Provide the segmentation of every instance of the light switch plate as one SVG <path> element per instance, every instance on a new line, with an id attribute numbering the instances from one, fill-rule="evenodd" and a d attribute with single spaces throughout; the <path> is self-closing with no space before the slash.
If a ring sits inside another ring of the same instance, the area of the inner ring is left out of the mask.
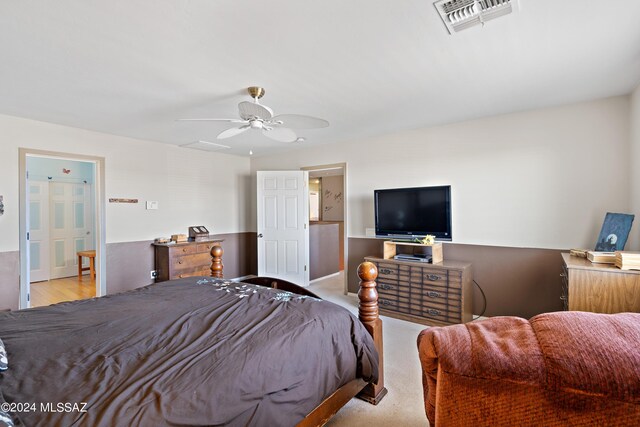
<path id="1" fill-rule="evenodd" d="M 146 204 L 146 209 L 149 210 L 157 210 L 158 208 L 158 201 L 147 201 Z"/>

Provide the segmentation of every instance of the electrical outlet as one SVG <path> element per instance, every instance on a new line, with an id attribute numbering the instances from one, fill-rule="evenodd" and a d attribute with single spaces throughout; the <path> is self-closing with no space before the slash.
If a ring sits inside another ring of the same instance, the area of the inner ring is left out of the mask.
<path id="1" fill-rule="evenodd" d="M 152 279 L 156 279 L 158 276 L 158 272 L 157 270 L 154 270 L 150 271 L 150 278 Z"/>

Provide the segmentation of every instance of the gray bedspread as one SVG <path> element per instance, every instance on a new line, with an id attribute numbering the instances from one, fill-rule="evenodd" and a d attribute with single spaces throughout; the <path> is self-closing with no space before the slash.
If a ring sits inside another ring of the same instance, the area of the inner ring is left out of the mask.
<path id="1" fill-rule="evenodd" d="M 0 373 L 0 400 L 22 405 L 23 412 L 14 413 L 17 423 L 29 426 L 150 426 L 173 425 L 293 426 L 336 389 L 357 377 L 376 381 L 378 358 L 371 338 L 359 321 L 345 309 L 329 302 L 253 285 L 199 277 L 156 284 L 125 293 L 95 299 L 0 314 L 0 336 L 8 350 L 9 370 Z"/>

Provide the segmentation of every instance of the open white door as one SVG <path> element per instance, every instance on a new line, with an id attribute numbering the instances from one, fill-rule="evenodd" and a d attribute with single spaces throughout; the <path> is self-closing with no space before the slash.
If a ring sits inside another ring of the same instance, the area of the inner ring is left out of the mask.
<path id="1" fill-rule="evenodd" d="M 308 178 L 308 171 L 257 171 L 257 201 L 258 265 L 258 275 L 283 279 L 302 286 L 307 286 L 309 282 L 308 219 L 308 211 L 309 207 L 307 186 Z"/>

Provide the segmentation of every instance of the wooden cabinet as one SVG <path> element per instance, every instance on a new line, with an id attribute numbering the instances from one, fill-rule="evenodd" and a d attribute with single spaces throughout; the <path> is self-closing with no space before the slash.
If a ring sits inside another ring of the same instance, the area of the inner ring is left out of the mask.
<path id="1" fill-rule="evenodd" d="M 178 243 L 172 244 L 154 244 L 155 248 L 155 268 L 157 272 L 156 282 L 159 282 L 193 276 L 210 276 L 212 259 L 210 252 L 214 245 L 219 245 L 223 240 L 210 240 L 212 241 Z"/>
<path id="2" fill-rule="evenodd" d="M 472 276 L 470 263 L 451 261 L 445 261 L 435 264 L 370 257 L 365 260 L 375 264 L 378 269 L 377 289 L 379 296 L 379 309 L 381 314 L 414 322 L 430 325 L 447 325 L 467 322 L 472 320 Z"/>
<path id="3" fill-rule="evenodd" d="M 573 257 L 567 253 L 563 253 L 563 281 L 562 298 L 566 309 L 574 311 L 586 311 L 600 313 L 640 312 L 640 271 L 626 270 L 621 270 L 613 265 L 607 264 L 595 264 L 583 258 Z"/>

